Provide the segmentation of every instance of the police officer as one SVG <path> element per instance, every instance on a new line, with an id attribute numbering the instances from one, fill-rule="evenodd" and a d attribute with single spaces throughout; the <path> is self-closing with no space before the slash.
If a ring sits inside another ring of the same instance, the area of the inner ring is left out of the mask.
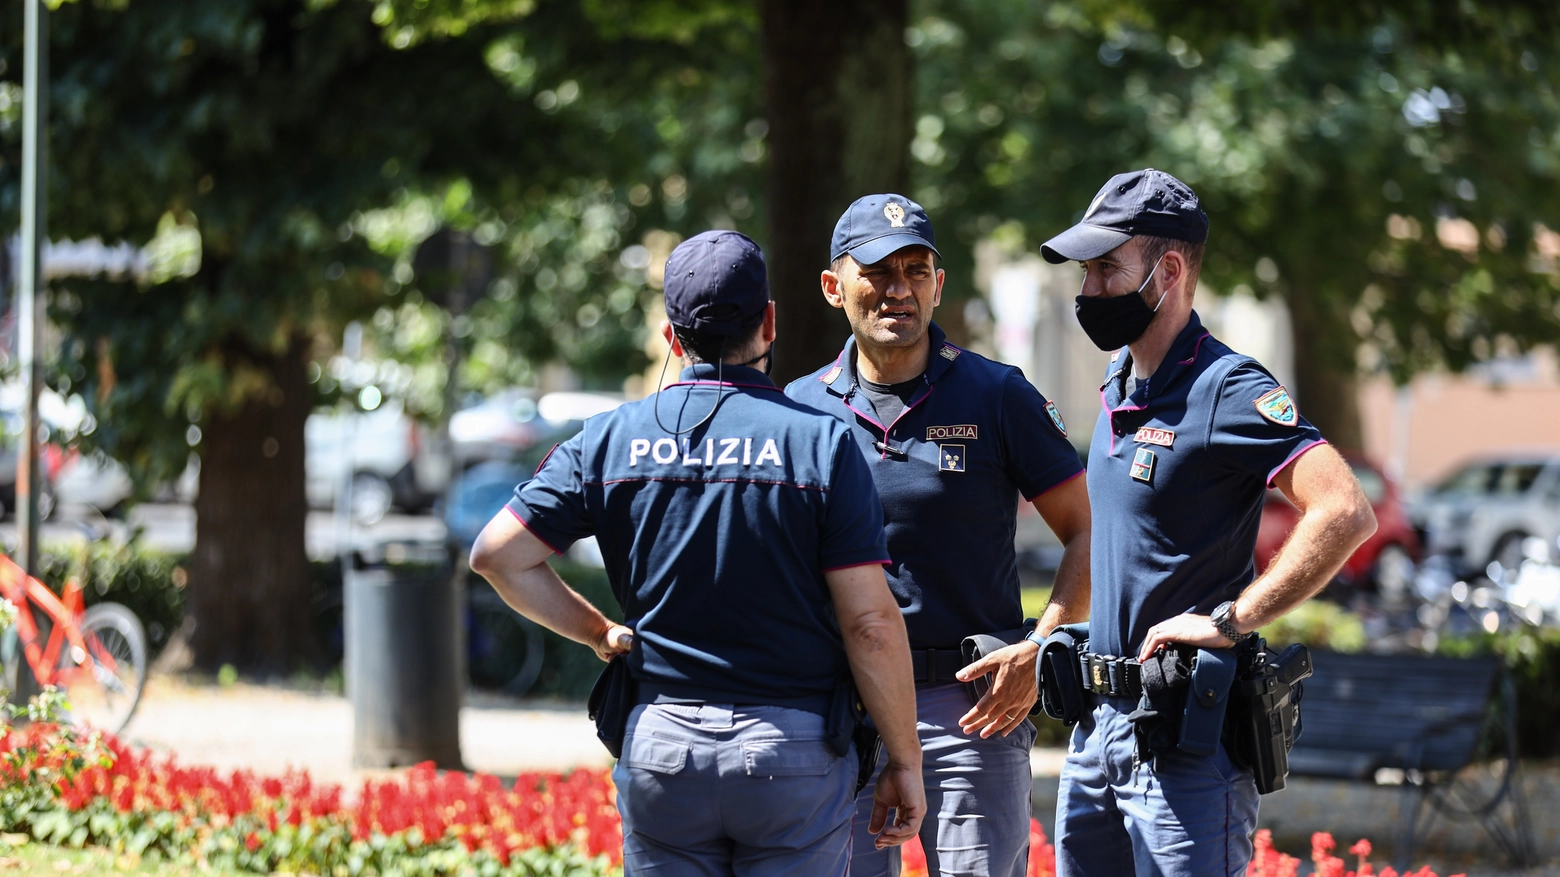
<path id="1" fill-rule="evenodd" d="M 846 874 L 857 759 L 838 757 L 826 743 L 826 716 L 843 677 L 851 673 L 881 734 L 890 767 L 880 784 L 869 828 L 885 848 L 913 837 L 925 812 L 906 633 L 881 569 L 886 557 L 879 501 L 856 447 L 838 422 L 787 399 L 766 376 L 775 330 L 763 256 L 753 241 L 733 231 L 698 234 L 675 249 L 665 267 L 666 339 L 688 366 L 665 391 L 587 421 L 582 432 L 557 448 L 478 538 L 470 562 L 516 610 L 608 658 L 626 653 L 641 703 L 630 715 L 615 779 L 623 825 L 625 874 L 708 875 Z M 544 560 L 594 533 L 626 622 L 616 626 L 557 577 Z"/>
<path id="2" fill-rule="evenodd" d="M 1041 254 L 1054 264 L 1076 259 L 1084 270 L 1076 317 L 1096 346 L 1112 352 L 1090 449 L 1087 481 L 1093 516 L 1091 628 L 1090 708 L 1074 732 L 1060 782 L 1056 847 L 1060 875 L 1244 875 L 1251 853 L 1259 799 L 1251 773 L 1235 766 L 1221 744 L 1212 758 L 1192 755 L 1173 746 L 1142 762 L 1129 716 L 1139 704 L 1141 663 L 1165 647 L 1227 649 L 1319 591 L 1375 528 L 1373 512 L 1345 462 L 1301 415 L 1288 394 L 1261 365 L 1211 337 L 1192 308 L 1209 222 L 1190 187 L 1168 174 L 1149 169 L 1116 175 L 1099 192 L 1079 223 L 1044 244 Z M 1275 485 L 1301 510 L 1294 533 L 1261 577 L 1254 576 L 1253 552 L 1265 491 Z"/>
<path id="3" fill-rule="evenodd" d="M 1027 870 L 1031 783 L 1029 753 L 1035 733 L 1026 717 L 1036 700 L 1034 665 L 1042 637 L 1058 622 L 1083 619 L 1088 599 L 1089 513 L 1081 467 L 1059 412 L 1015 369 L 951 345 L 931 319 L 944 285 L 931 223 L 920 206 L 899 194 L 860 197 L 839 218 L 832 242 L 832 266 L 821 274 L 822 293 L 849 321 L 853 332 L 835 361 L 787 386 L 786 394 L 835 416 L 846 425 L 870 468 L 883 502 L 889 552 L 888 581 L 904 614 L 915 666 L 917 713 L 929 807 L 936 816 L 921 832 L 931 874 L 1023 875 Z M 1014 541 L 1018 498 L 1032 503 L 1066 547 L 1052 597 L 1036 632 L 1023 626 Z M 851 874 L 872 876 L 898 873 L 898 853 L 877 846 L 864 830 L 858 833 Z M 966 667 L 959 647 L 966 636 L 997 633 L 1012 644 Z M 975 702 L 963 682 L 990 674 L 993 687 Z M 863 790 L 857 825 L 864 825 L 873 799 Z"/>

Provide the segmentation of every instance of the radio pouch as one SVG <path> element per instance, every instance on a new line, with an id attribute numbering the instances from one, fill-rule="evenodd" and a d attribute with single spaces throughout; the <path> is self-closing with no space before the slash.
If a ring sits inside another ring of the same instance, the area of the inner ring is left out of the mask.
<path id="1" fill-rule="evenodd" d="M 1237 658 L 1233 649 L 1199 649 L 1190 676 L 1180 730 L 1178 748 L 1187 754 L 1210 757 L 1216 754 L 1223 731 L 1226 709 L 1232 684 L 1237 670 Z"/>
<path id="2" fill-rule="evenodd" d="M 1044 642 L 1037 663 L 1037 683 L 1040 704 L 1046 715 L 1067 725 L 1075 724 L 1081 719 L 1084 711 L 1084 692 L 1080 657 L 1088 650 L 1088 623 L 1058 625 Z"/>
<path id="3" fill-rule="evenodd" d="M 594 684 L 587 700 L 588 716 L 595 722 L 598 737 L 614 758 L 620 758 L 630 714 L 638 703 L 638 685 L 631 675 L 626 658 L 619 656 L 611 659 Z"/>

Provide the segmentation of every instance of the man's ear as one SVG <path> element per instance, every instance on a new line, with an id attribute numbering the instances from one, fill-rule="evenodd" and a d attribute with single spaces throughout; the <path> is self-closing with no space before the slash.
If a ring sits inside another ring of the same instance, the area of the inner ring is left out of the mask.
<path id="1" fill-rule="evenodd" d="M 776 334 L 776 318 L 775 303 L 772 299 L 766 306 L 766 311 L 762 328 L 762 339 L 767 344 L 771 343 L 775 340 Z"/>
<path id="2" fill-rule="evenodd" d="M 935 289 L 932 304 L 933 308 L 940 306 L 945 279 L 945 271 L 938 267 L 935 271 Z"/>
<path id="3" fill-rule="evenodd" d="M 842 280 L 838 274 L 831 269 L 825 269 L 820 276 L 820 286 L 824 297 L 829 304 L 836 308 L 843 308 L 844 304 L 842 288 Z"/>
<path id="4" fill-rule="evenodd" d="M 680 358 L 684 358 L 684 353 L 669 321 L 662 321 L 661 332 L 664 339 L 669 343 L 672 355 Z"/>

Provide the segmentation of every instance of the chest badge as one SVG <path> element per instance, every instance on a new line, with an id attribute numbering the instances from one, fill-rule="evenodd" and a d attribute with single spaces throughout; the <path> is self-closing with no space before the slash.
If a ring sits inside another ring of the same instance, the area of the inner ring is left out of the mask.
<path id="1" fill-rule="evenodd" d="M 962 444 L 940 444 L 939 449 L 939 469 L 943 471 L 956 472 L 966 472 L 966 446 Z"/>
<path id="2" fill-rule="evenodd" d="M 1130 478 L 1146 483 L 1151 483 L 1152 481 L 1156 458 L 1155 452 L 1147 448 L 1138 448 L 1130 469 Z"/>
<path id="3" fill-rule="evenodd" d="M 1255 400 L 1254 404 L 1260 414 L 1270 421 L 1283 426 L 1296 426 L 1298 421 L 1298 413 L 1285 388 L 1280 386 Z"/>
<path id="4" fill-rule="evenodd" d="M 1055 426 L 1063 437 L 1067 437 L 1068 433 L 1064 422 L 1054 402 L 1047 400 L 1045 407 L 1046 412 Z"/>
<path id="5" fill-rule="evenodd" d="M 1136 442 L 1156 445 L 1168 448 L 1172 447 L 1175 437 L 1174 431 L 1162 428 L 1148 427 L 1141 427 L 1136 432 L 1134 438 Z"/>
<path id="6" fill-rule="evenodd" d="M 935 426 L 928 426 L 926 430 L 926 441 L 939 441 L 951 439 L 972 440 L 978 439 L 978 426 L 971 424 Z"/>

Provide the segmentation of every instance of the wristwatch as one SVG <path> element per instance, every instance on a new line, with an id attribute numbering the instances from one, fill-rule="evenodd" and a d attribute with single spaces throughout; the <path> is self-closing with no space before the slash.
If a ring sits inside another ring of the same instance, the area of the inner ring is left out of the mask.
<path id="1" fill-rule="evenodd" d="M 1240 642 L 1247 636 L 1238 631 L 1232 618 L 1234 601 L 1225 601 L 1213 609 L 1210 619 L 1219 632 L 1234 645 Z"/>

